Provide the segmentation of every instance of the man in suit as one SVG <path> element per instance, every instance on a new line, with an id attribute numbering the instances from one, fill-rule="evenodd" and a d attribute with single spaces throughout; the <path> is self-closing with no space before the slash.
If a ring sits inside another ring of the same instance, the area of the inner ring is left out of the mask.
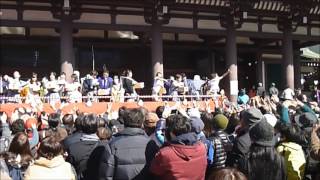
<path id="1" fill-rule="evenodd" d="M 93 70 L 89 76 L 89 73 L 83 81 L 83 85 L 82 92 L 83 90 L 83 95 L 86 95 L 91 97 L 90 100 L 93 101 L 97 101 L 97 99 L 92 97 L 96 95 L 97 95 L 97 91 L 99 87 L 99 83 L 97 77 L 97 71 Z"/>
<path id="2" fill-rule="evenodd" d="M 103 76 L 98 79 L 99 85 L 99 89 L 102 90 L 103 90 L 103 94 L 100 94 L 101 95 L 110 95 L 111 93 L 111 89 L 113 84 L 113 80 L 110 76 L 109 78 L 109 72 L 110 71 L 106 70 L 103 72 Z M 102 93 L 102 91 L 100 92 Z"/>

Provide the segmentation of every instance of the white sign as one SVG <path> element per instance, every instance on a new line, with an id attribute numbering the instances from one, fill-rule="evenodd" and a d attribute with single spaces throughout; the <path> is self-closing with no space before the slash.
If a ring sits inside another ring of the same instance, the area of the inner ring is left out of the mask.
<path id="1" fill-rule="evenodd" d="M 231 80 L 230 83 L 230 95 L 238 95 L 238 81 L 236 80 Z"/>

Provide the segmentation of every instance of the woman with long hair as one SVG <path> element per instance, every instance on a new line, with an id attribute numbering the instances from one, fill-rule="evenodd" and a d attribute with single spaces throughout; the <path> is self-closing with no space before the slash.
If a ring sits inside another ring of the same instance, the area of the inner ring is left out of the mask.
<path id="1" fill-rule="evenodd" d="M 247 168 L 248 179 L 253 180 L 285 180 L 287 179 L 285 163 L 283 158 L 276 150 L 274 146 L 274 140 L 273 142 L 274 134 L 274 130 L 272 126 L 264 119 L 263 119 L 251 128 L 249 132 L 251 140 L 252 140 L 252 144 L 250 148 L 249 157 L 248 161 Z"/>
<path id="2" fill-rule="evenodd" d="M 60 85 L 59 85 L 57 80 L 56 78 L 56 74 L 55 72 L 51 72 L 49 76 L 49 80 L 45 83 L 44 84 L 45 88 L 47 89 L 49 102 L 51 106 L 55 107 L 55 104 L 58 102 L 60 102 L 60 97 L 59 92 L 61 89 Z"/>
<path id="3" fill-rule="evenodd" d="M 37 77 L 37 73 L 34 73 L 33 71 L 31 79 L 28 82 L 28 93 L 26 97 L 26 103 L 32 104 L 30 105 L 33 107 L 34 107 L 38 106 L 42 104 L 42 102 L 40 98 L 40 89 L 41 84 L 38 80 Z"/>
<path id="4" fill-rule="evenodd" d="M 14 180 L 19 180 L 23 179 L 24 175 L 24 173 L 30 164 L 32 164 L 33 160 L 32 154 L 30 148 L 28 137 L 24 132 L 18 132 L 14 137 L 10 145 L 8 152 L 2 154 L 2 157 L 5 161 L 8 168 L 10 177 Z"/>

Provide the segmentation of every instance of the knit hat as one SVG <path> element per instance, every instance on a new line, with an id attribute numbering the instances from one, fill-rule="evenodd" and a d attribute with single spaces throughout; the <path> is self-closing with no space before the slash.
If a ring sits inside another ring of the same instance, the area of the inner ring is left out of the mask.
<path id="1" fill-rule="evenodd" d="M 308 112 L 298 115 L 295 116 L 294 119 L 297 125 L 304 128 L 308 127 L 312 127 L 314 124 L 318 122 L 318 120 L 315 114 L 314 114 L 310 112 Z"/>
<path id="2" fill-rule="evenodd" d="M 202 131 L 204 127 L 204 123 L 203 122 L 200 118 L 196 117 L 190 117 L 191 127 L 191 131 L 196 133 L 197 134 L 198 134 Z"/>
<path id="3" fill-rule="evenodd" d="M 277 119 L 274 115 L 270 114 L 265 114 L 263 115 L 268 123 L 273 127 L 275 127 L 276 123 L 277 123 Z"/>
<path id="4" fill-rule="evenodd" d="M 214 116 L 212 124 L 213 124 L 213 128 L 214 126 L 215 128 L 223 130 L 226 129 L 227 126 L 229 121 L 227 117 L 222 114 L 216 114 L 218 115 Z"/>
<path id="5" fill-rule="evenodd" d="M 156 127 L 156 124 L 159 119 L 157 115 L 154 113 L 148 113 L 145 121 L 144 122 L 144 127 L 150 127 L 148 128 Z"/>
<path id="6" fill-rule="evenodd" d="M 263 118 L 261 121 L 255 124 L 250 128 L 249 133 L 250 137 L 253 142 L 254 143 L 263 146 L 274 146 L 273 138 L 274 136 L 274 128 L 268 123 L 266 119 Z"/>
<path id="7" fill-rule="evenodd" d="M 250 108 L 241 112 L 240 116 L 243 120 L 245 123 L 246 124 L 250 127 L 254 124 L 260 121 L 263 117 L 263 115 L 259 109 L 253 107 L 251 108 Z"/>

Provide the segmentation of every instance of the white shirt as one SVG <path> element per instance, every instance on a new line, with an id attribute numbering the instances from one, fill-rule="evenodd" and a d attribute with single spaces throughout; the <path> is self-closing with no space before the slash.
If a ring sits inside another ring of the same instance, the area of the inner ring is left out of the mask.
<path id="1" fill-rule="evenodd" d="M 52 89 L 53 92 L 58 92 L 59 90 L 59 86 L 57 81 L 55 80 L 53 81 L 48 81 L 46 85 L 47 90 L 48 89 Z"/>
<path id="2" fill-rule="evenodd" d="M 284 90 L 282 95 L 284 99 L 291 100 L 293 100 L 293 98 L 295 94 L 293 90 L 289 88 L 288 88 Z"/>
<path id="3" fill-rule="evenodd" d="M 38 82 L 33 82 L 35 83 L 29 83 L 29 87 L 32 92 L 39 92 L 40 90 L 40 86 L 42 85 Z"/>
<path id="4" fill-rule="evenodd" d="M 153 87 L 157 87 L 158 86 L 163 87 L 164 86 L 164 82 L 162 80 L 156 79 L 154 81 Z"/>
<path id="5" fill-rule="evenodd" d="M 215 91 L 220 89 L 219 86 L 220 80 L 223 78 L 219 77 L 217 77 L 209 81 L 210 91 Z"/>

